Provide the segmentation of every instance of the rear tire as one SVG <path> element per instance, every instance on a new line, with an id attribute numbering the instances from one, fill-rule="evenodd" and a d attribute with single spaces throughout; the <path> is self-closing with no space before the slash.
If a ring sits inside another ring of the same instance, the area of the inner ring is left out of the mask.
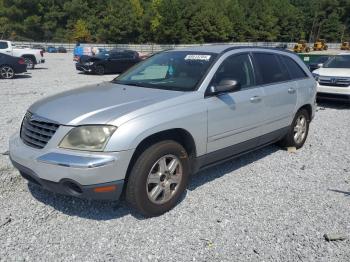
<path id="1" fill-rule="evenodd" d="M 296 147 L 297 149 L 301 148 L 304 144 L 308 135 L 310 119 L 309 113 L 304 109 L 300 109 L 296 114 L 291 125 L 289 130 L 285 137 L 280 141 L 279 140 L 279 145 L 283 147 Z"/>
<path id="2" fill-rule="evenodd" d="M 148 148 L 139 156 L 131 170 L 126 189 L 126 201 L 134 208 L 146 217 L 158 216 L 170 210 L 176 205 L 186 188 L 190 171 L 190 165 L 188 155 L 186 151 L 181 145 L 174 141 L 168 140 L 154 144 Z"/>
<path id="3" fill-rule="evenodd" d="M 104 75 L 105 71 L 105 68 L 101 65 L 97 65 L 95 68 L 95 73 L 98 75 Z"/>
<path id="4" fill-rule="evenodd" d="M 35 64 L 33 59 L 29 57 L 24 57 L 24 60 L 26 64 L 28 69 L 33 69 L 35 68 Z"/>
<path id="5" fill-rule="evenodd" d="M 7 79 L 13 79 L 15 75 L 15 71 L 14 70 L 11 66 L 7 65 L 4 65 L 0 67 L 0 78 Z"/>

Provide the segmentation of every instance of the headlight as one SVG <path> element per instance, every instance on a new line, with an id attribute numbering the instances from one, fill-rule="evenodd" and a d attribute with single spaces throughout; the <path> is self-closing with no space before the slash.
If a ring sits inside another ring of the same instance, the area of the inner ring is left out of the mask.
<path id="1" fill-rule="evenodd" d="M 319 75 L 315 73 L 312 73 L 312 74 L 316 81 L 320 80 L 319 79 Z"/>
<path id="2" fill-rule="evenodd" d="M 84 65 L 89 66 L 93 65 L 95 63 L 93 62 L 87 62 L 85 63 L 84 64 Z"/>
<path id="3" fill-rule="evenodd" d="M 58 147 L 69 149 L 88 151 L 103 151 L 107 143 L 114 132 L 117 128 L 114 126 L 104 126 L 102 125 L 92 126 L 81 126 L 73 128 L 63 139 L 60 143 Z"/>

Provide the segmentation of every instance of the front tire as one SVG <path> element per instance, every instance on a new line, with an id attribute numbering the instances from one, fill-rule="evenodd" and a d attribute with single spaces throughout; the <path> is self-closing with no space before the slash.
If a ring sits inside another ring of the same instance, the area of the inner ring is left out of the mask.
<path id="1" fill-rule="evenodd" d="M 304 109 L 300 109 L 296 114 L 294 118 L 291 126 L 286 136 L 279 142 L 280 146 L 287 147 L 296 147 L 297 149 L 301 148 L 304 144 L 308 135 L 309 129 L 310 118 L 309 113 Z"/>
<path id="2" fill-rule="evenodd" d="M 158 216 L 170 210 L 176 205 L 186 188 L 190 171 L 190 165 L 188 155 L 185 149 L 178 143 L 174 141 L 166 140 L 155 144 L 146 149 L 138 158 L 133 166 L 129 176 L 126 191 L 126 201 L 134 208 L 147 217 Z"/>
<path id="3" fill-rule="evenodd" d="M 105 71 L 105 68 L 101 65 L 97 65 L 95 68 L 95 73 L 98 75 L 104 75 Z"/>

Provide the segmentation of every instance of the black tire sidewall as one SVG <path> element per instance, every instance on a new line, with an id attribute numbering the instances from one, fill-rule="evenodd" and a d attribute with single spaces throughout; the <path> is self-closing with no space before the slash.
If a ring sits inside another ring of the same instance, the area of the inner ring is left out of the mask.
<path id="1" fill-rule="evenodd" d="M 95 71 L 97 75 L 104 75 L 105 71 L 104 67 L 102 65 L 98 65 L 95 67 Z"/>
<path id="2" fill-rule="evenodd" d="M 131 204 L 145 216 L 158 216 L 170 210 L 176 205 L 187 186 L 190 170 L 190 168 L 188 156 L 184 148 L 179 144 L 171 140 L 157 143 L 145 150 L 139 157 L 131 171 L 128 182 L 126 196 L 127 201 Z M 157 205 L 150 201 L 147 194 L 146 187 L 148 175 L 153 165 L 162 157 L 169 154 L 171 154 L 178 157 L 182 165 L 183 171 L 182 180 L 176 193 L 168 202 Z"/>

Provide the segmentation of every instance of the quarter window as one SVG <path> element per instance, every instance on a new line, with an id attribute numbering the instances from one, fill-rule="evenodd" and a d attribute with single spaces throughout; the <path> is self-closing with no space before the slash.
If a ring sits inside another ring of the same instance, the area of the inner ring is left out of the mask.
<path id="1" fill-rule="evenodd" d="M 279 61 L 277 56 L 273 54 L 263 53 L 255 53 L 254 55 L 255 61 L 258 67 L 260 73 L 262 84 L 269 84 L 281 82 L 290 80 L 290 78 L 286 66 Z"/>
<path id="2" fill-rule="evenodd" d="M 255 81 L 254 76 L 252 65 L 248 54 L 244 54 L 240 55 L 234 55 L 229 57 L 225 60 L 223 62 L 216 73 L 212 81 L 211 85 L 217 86 L 222 80 L 236 80 L 241 86 L 241 88 L 245 88 L 250 87 L 255 85 Z"/>
<path id="3" fill-rule="evenodd" d="M 292 79 L 299 79 L 307 77 L 307 75 L 303 69 L 291 58 L 286 56 L 280 56 L 280 57 L 282 61 L 287 67 Z"/>
<path id="4" fill-rule="evenodd" d="M 0 49 L 7 49 L 8 47 L 8 46 L 7 42 L 0 42 Z"/>

